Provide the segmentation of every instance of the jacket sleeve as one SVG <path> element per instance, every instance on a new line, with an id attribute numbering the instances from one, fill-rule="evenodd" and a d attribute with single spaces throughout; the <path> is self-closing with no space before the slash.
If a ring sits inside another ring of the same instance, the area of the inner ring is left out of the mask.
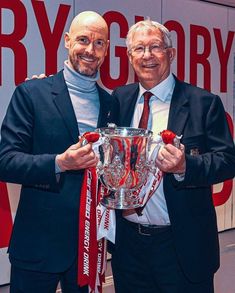
<path id="1" fill-rule="evenodd" d="M 206 114 L 204 136 L 205 152 L 195 155 L 186 153 L 186 169 L 184 181 L 179 182 L 172 177 L 174 184 L 179 187 L 190 187 L 209 186 L 233 178 L 235 175 L 235 150 L 233 140 L 230 133 L 223 105 L 219 97 L 215 96 L 210 105 L 209 110 Z"/>
<path id="2" fill-rule="evenodd" d="M 32 185 L 44 187 L 47 189 L 57 189 L 58 184 L 56 179 L 55 170 L 55 158 L 56 154 L 38 154 L 40 153 L 35 154 L 33 150 L 33 144 L 35 143 L 34 130 L 34 125 L 35 109 L 33 103 L 26 86 L 26 82 L 17 87 L 13 95 L 3 122 L 1 130 L 0 155 L 0 180 L 7 182 L 15 183 L 32 186 Z"/>

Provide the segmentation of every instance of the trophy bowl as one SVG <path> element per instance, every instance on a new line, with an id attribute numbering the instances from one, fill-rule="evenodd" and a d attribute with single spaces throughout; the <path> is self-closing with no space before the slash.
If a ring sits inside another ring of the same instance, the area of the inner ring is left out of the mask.
<path id="1" fill-rule="evenodd" d="M 135 208 L 140 206 L 138 194 L 140 189 L 146 181 L 150 170 L 149 163 L 149 150 L 151 145 L 152 135 L 151 131 L 144 129 L 125 127 L 109 127 L 105 128 L 100 128 L 96 130 L 102 138 L 103 142 L 99 147 L 99 154 L 100 160 L 97 169 L 98 175 L 101 182 L 107 191 L 103 196 L 101 203 L 108 208 L 121 209 L 128 209 Z"/>

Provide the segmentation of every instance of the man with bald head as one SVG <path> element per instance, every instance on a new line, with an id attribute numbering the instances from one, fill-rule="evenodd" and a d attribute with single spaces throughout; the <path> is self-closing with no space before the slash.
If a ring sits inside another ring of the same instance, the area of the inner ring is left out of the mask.
<path id="1" fill-rule="evenodd" d="M 78 220 L 80 197 L 84 169 L 96 166 L 97 159 L 90 143 L 82 147 L 79 138 L 84 132 L 93 130 L 98 127 L 104 127 L 109 122 L 117 123 L 119 105 L 116 100 L 98 86 L 99 69 L 104 60 L 109 44 L 107 23 L 98 13 L 87 11 L 77 15 L 72 22 L 69 32 L 65 34 L 65 46 L 68 51 L 68 59 L 64 63 L 64 69 L 53 76 L 44 79 L 30 80 L 18 86 L 13 95 L 3 122 L 1 131 L 0 154 L 0 181 L 16 183 L 22 185 L 19 204 L 9 247 L 9 257 L 12 265 L 11 274 L 11 293 L 54 293 L 60 280 L 63 292 L 88 292 L 87 287 L 78 287 L 77 282 Z"/>
<path id="2" fill-rule="evenodd" d="M 69 52 L 69 58 L 68 63 L 71 68 L 80 73 L 84 75 L 90 76 L 94 76 L 97 72 L 104 60 L 104 58 L 107 52 L 109 42 L 108 39 L 108 29 L 107 25 L 105 21 L 101 16 L 96 13 L 87 12 L 83 12 L 76 16 L 72 22 L 69 32 L 65 36 L 65 46 Z M 83 55 L 83 47 L 89 45 L 89 51 L 97 50 L 97 54 Z"/>

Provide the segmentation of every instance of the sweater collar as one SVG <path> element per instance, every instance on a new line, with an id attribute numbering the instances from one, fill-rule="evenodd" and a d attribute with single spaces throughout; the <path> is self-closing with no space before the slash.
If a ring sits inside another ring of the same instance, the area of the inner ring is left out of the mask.
<path id="1" fill-rule="evenodd" d="M 89 92 L 93 91 L 96 87 L 96 83 L 99 78 L 99 73 L 98 71 L 94 77 L 83 75 L 77 72 L 68 65 L 68 61 L 66 60 L 64 63 L 64 77 L 67 84 L 72 87 L 82 92 Z"/>

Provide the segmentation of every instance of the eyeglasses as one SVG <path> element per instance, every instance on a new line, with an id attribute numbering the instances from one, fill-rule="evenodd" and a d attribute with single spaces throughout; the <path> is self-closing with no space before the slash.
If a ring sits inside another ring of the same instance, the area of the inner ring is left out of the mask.
<path id="1" fill-rule="evenodd" d="M 90 43 L 92 43 L 94 47 L 95 50 L 104 50 L 106 46 L 106 42 L 105 41 L 100 39 L 96 40 L 93 42 L 90 41 L 89 38 L 85 37 L 80 37 L 76 39 L 76 42 L 81 46 L 86 47 L 90 45 Z"/>
<path id="2" fill-rule="evenodd" d="M 140 57 L 143 56 L 146 51 L 147 50 L 148 50 L 150 54 L 156 54 L 161 53 L 166 49 L 170 47 L 165 47 L 161 46 L 158 44 L 153 44 L 148 46 L 140 45 L 135 46 L 128 51 L 132 56 L 136 56 Z"/>

